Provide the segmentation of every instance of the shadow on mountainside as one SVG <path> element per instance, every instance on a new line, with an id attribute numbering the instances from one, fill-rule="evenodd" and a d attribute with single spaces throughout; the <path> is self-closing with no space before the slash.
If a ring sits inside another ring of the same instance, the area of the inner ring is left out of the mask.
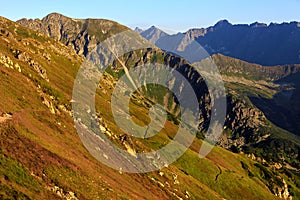
<path id="1" fill-rule="evenodd" d="M 275 82 L 276 83 L 281 85 L 281 91 L 274 95 L 272 99 L 263 98 L 257 97 L 249 97 L 253 104 L 261 110 L 262 110 L 268 119 L 277 126 L 281 128 L 285 129 L 299 136 L 300 136 L 300 78 L 300 74 L 299 72 L 288 76 Z"/>

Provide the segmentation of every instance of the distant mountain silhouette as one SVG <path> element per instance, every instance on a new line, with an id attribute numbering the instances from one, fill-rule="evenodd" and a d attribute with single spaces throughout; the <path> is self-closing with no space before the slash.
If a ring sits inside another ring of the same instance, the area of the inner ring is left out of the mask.
<path id="1" fill-rule="evenodd" d="M 151 26 L 150 28 L 144 31 L 141 31 L 141 29 L 135 29 L 135 31 L 139 32 L 142 36 L 148 40 L 153 43 L 154 43 L 158 42 L 156 41 L 163 37 L 168 36 L 168 34 L 159 29 L 154 26 Z"/>
<path id="2" fill-rule="evenodd" d="M 172 35 L 164 34 L 154 34 L 157 36 L 153 40 L 153 34 L 145 34 L 154 30 L 155 26 L 142 32 L 141 35 L 147 39 L 153 42 L 162 49 L 176 53 L 181 52 L 181 54 L 189 54 L 195 51 L 191 46 L 194 40 L 202 45 L 202 46 L 210 55 L 218 53 L 247 61 L 253 63 L 264 65 L 272 65 L 293 64 L 300 63 L 300 22 L 294 22 L 278 24 L 272 23 L 269 25 L 256 22 L 249 25 L 243 24 L 233 25 L 226 20 L 221 20 L 213 26 L 207 28 L 195 29 L 191 29 L 184 33 L 180 33 Z"/>

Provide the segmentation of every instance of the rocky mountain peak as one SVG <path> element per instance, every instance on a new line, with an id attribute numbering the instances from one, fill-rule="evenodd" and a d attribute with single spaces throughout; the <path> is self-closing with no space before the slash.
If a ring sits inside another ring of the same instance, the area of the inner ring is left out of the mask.
<path id="1" fill-rule="evenodd" d="M 204 28 L 196 29 L 195 28 L 193 29 L 188 30 L 185 34 L 186 35 L 193 39 L 199 37 L 199 36 L 203 36 L 207 33 L 207 29 Z"/>
<path id="2" fill-rule="evenodd" d="M 250 27 L 258 28 L 259 27 L 267 27 L 268 25 L 264 23 L 255 22 L 255 23 L 250 24 Z"/>
<path id="3" fill-rule="evenodd" d="M 140 34 L 145 38 L 150 41 L 150 42 L 155 43 L 161 38 L 167 36 L 168 34 L 158 28 L 154 26 L 151 26 L 150 28 L 146 30 L 141 32 Z"/>
<path id="4" fill-rule="evenodd" d="M 160 30 L 160 29 L 153 25 L 147 30 L 156 30 L 154 31 Z"/>
<path id="5" fill-rule="evenodd" d="M 46 16 L 43 18 L 44 20 L 49 19 L 55 19 L 66 18 L 71 19 L 59 13 L 53 12 L 55 13 L 51 13 Z"/>
<path id="6" fill-rule="evenodd" d="M 133 30 L 140 34 L 141 33 L 143 32 L 143 29 L 142 29 L 138 27 L 137 27 Z"/>
<path id="7" fill-rule="evenodd" d="M 70 18 L 58 13 L 52 13 L 41 19 L 23 19 L 16 21 L 21 25 L 29 28 L 39 32 L 63 43 L 68 46 L 70 46 L 75 50 L 77 54 L 86 56 L 85 55 L 94 48 L 95 48 L 98 43 L 103 40 L 110 35 L 120 32 L 128 28 L 117 23 L 108 20 L 100 19 L 76 19 Z"/>
<path id="8" fill-rule="evenodd" d="M 230 24 L 228 20 L 224 19 L 225 20 L 221 20 L 217 22 L 214 26 L 214 28 L 221 28 L 228 27 L 232 26 L 231 22 Z"/>

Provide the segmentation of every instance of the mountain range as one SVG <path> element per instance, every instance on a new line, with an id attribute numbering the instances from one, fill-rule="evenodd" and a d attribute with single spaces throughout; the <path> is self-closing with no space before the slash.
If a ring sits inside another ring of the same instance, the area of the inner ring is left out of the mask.
<path id="1" fill-rule="evenodd" d="M 150 48 L 130 52 L 122 56 L 110 66 L 99 83 L 95 97 L 98 120 L 107 137 L 121 148 L 135 156 L 140 152 L 156 150 L 172 140 L 177 129 L 180 116 L 178 110 L 178 101 L 167 91 L 163 93 L 161 88 L 149 95 L 145 89 L 141 95 L 135 94 L 131 97 L 130 113 L 137 124 L 147 125 L 149 121 L 149 108 L 155 103 L 160 103 L 168 112 L 168 117 L 164 127 L 160 133 L 144 140 L 127 135 L 115 124 L 111 110 L 111 96 L 115 84 L 125 72 L 123 64 L 129 69 L 145 64 L 156 62 L 167 65 L 184 75 L 197 93 L 201 119 L 197 136 L 191 146 L 182 157 L 172 164 L 158 171 L 140 174 L 132 174 L 112 169 L 94 158 L 83 145 L 75 129 L 72 111 L 72 91 L 75 78 L 81 65 L 92 50 L 106 38 L 130 29 L 118 23 L 102 19 L 73 19 L 57 13 L 52 13 L 42 19 L 21 19 L 16 22 L 0 17 L 0 93 L 2 100 L 0 107 L 0 199 L 7 199 L 250 199 L 299 199 L 300 170 L 299 107 L 299 74 L 300 70 L 299 59 L 299 23 L 269 24 L 233 25 L 224 20 L 211 27 L 203 29 L 192 29 L 184 33 L 169 35 L 154 27 L 144 31 L 138 29 L 137 32 L 160 48 Z M 205 63 L 208 54 L 219 69 L 225 84 L 227 99 L 227 110 L 224 130 L 218 144 L 206 158 L 199 158 L 198 153 L 210 120 L 211 107 L 208 92 L 202 77 L 193 70 L 191 63 L 179 56 L 193 52 L 195 42 L 201 45 L 209 54 L 204 53 L 203 49 L 199 49 L 200 59 L 192 53 L 191 61 L 199 59 Z M 148 91 L 153 90 L 153 86 L 149 86 Z"/>
<path id="2" fill-rule="evenodd" d="M 179 33 L 170 35 L 153 26 L 146 30 L 141 32 L 141 35 L 150 41 L 153 41 L 160 49 L 172 50 L 172 52 L 183 51 L 187 51 L 192 40 L 198 42 L 210 55 L 218 53 L 243 60 L 249 62 L 268 66 L 290 64 L 300 64 L 300 22 L 294 22 L 278 24 L 274 23 L 266 24 L 256 22 L 250 25 L 244 24 L 233 25 L 226 20 L 221 20 L 213 26 L 206 28 L 193 28 L 184 33 Z"/>

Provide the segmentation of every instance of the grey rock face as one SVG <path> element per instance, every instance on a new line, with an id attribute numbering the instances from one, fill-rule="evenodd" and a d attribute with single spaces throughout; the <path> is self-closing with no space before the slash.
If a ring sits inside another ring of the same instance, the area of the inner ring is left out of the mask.
<path id="1" fill-rule="evenodd" d="M 61 42 L 68 46 L 71 46 L 75 50 L 77 54 L 86 56 L 88 52 L 95 48 L 97 44 L 110 35 L 128 29 L 118 23 L 107 20 L 101 19 L 75 19 L 69 18 L 60 14 L 53 13 L 48 15 L 42 19 L 23 19 L 16 21 L 21 25 L 32 29 Z"/>

